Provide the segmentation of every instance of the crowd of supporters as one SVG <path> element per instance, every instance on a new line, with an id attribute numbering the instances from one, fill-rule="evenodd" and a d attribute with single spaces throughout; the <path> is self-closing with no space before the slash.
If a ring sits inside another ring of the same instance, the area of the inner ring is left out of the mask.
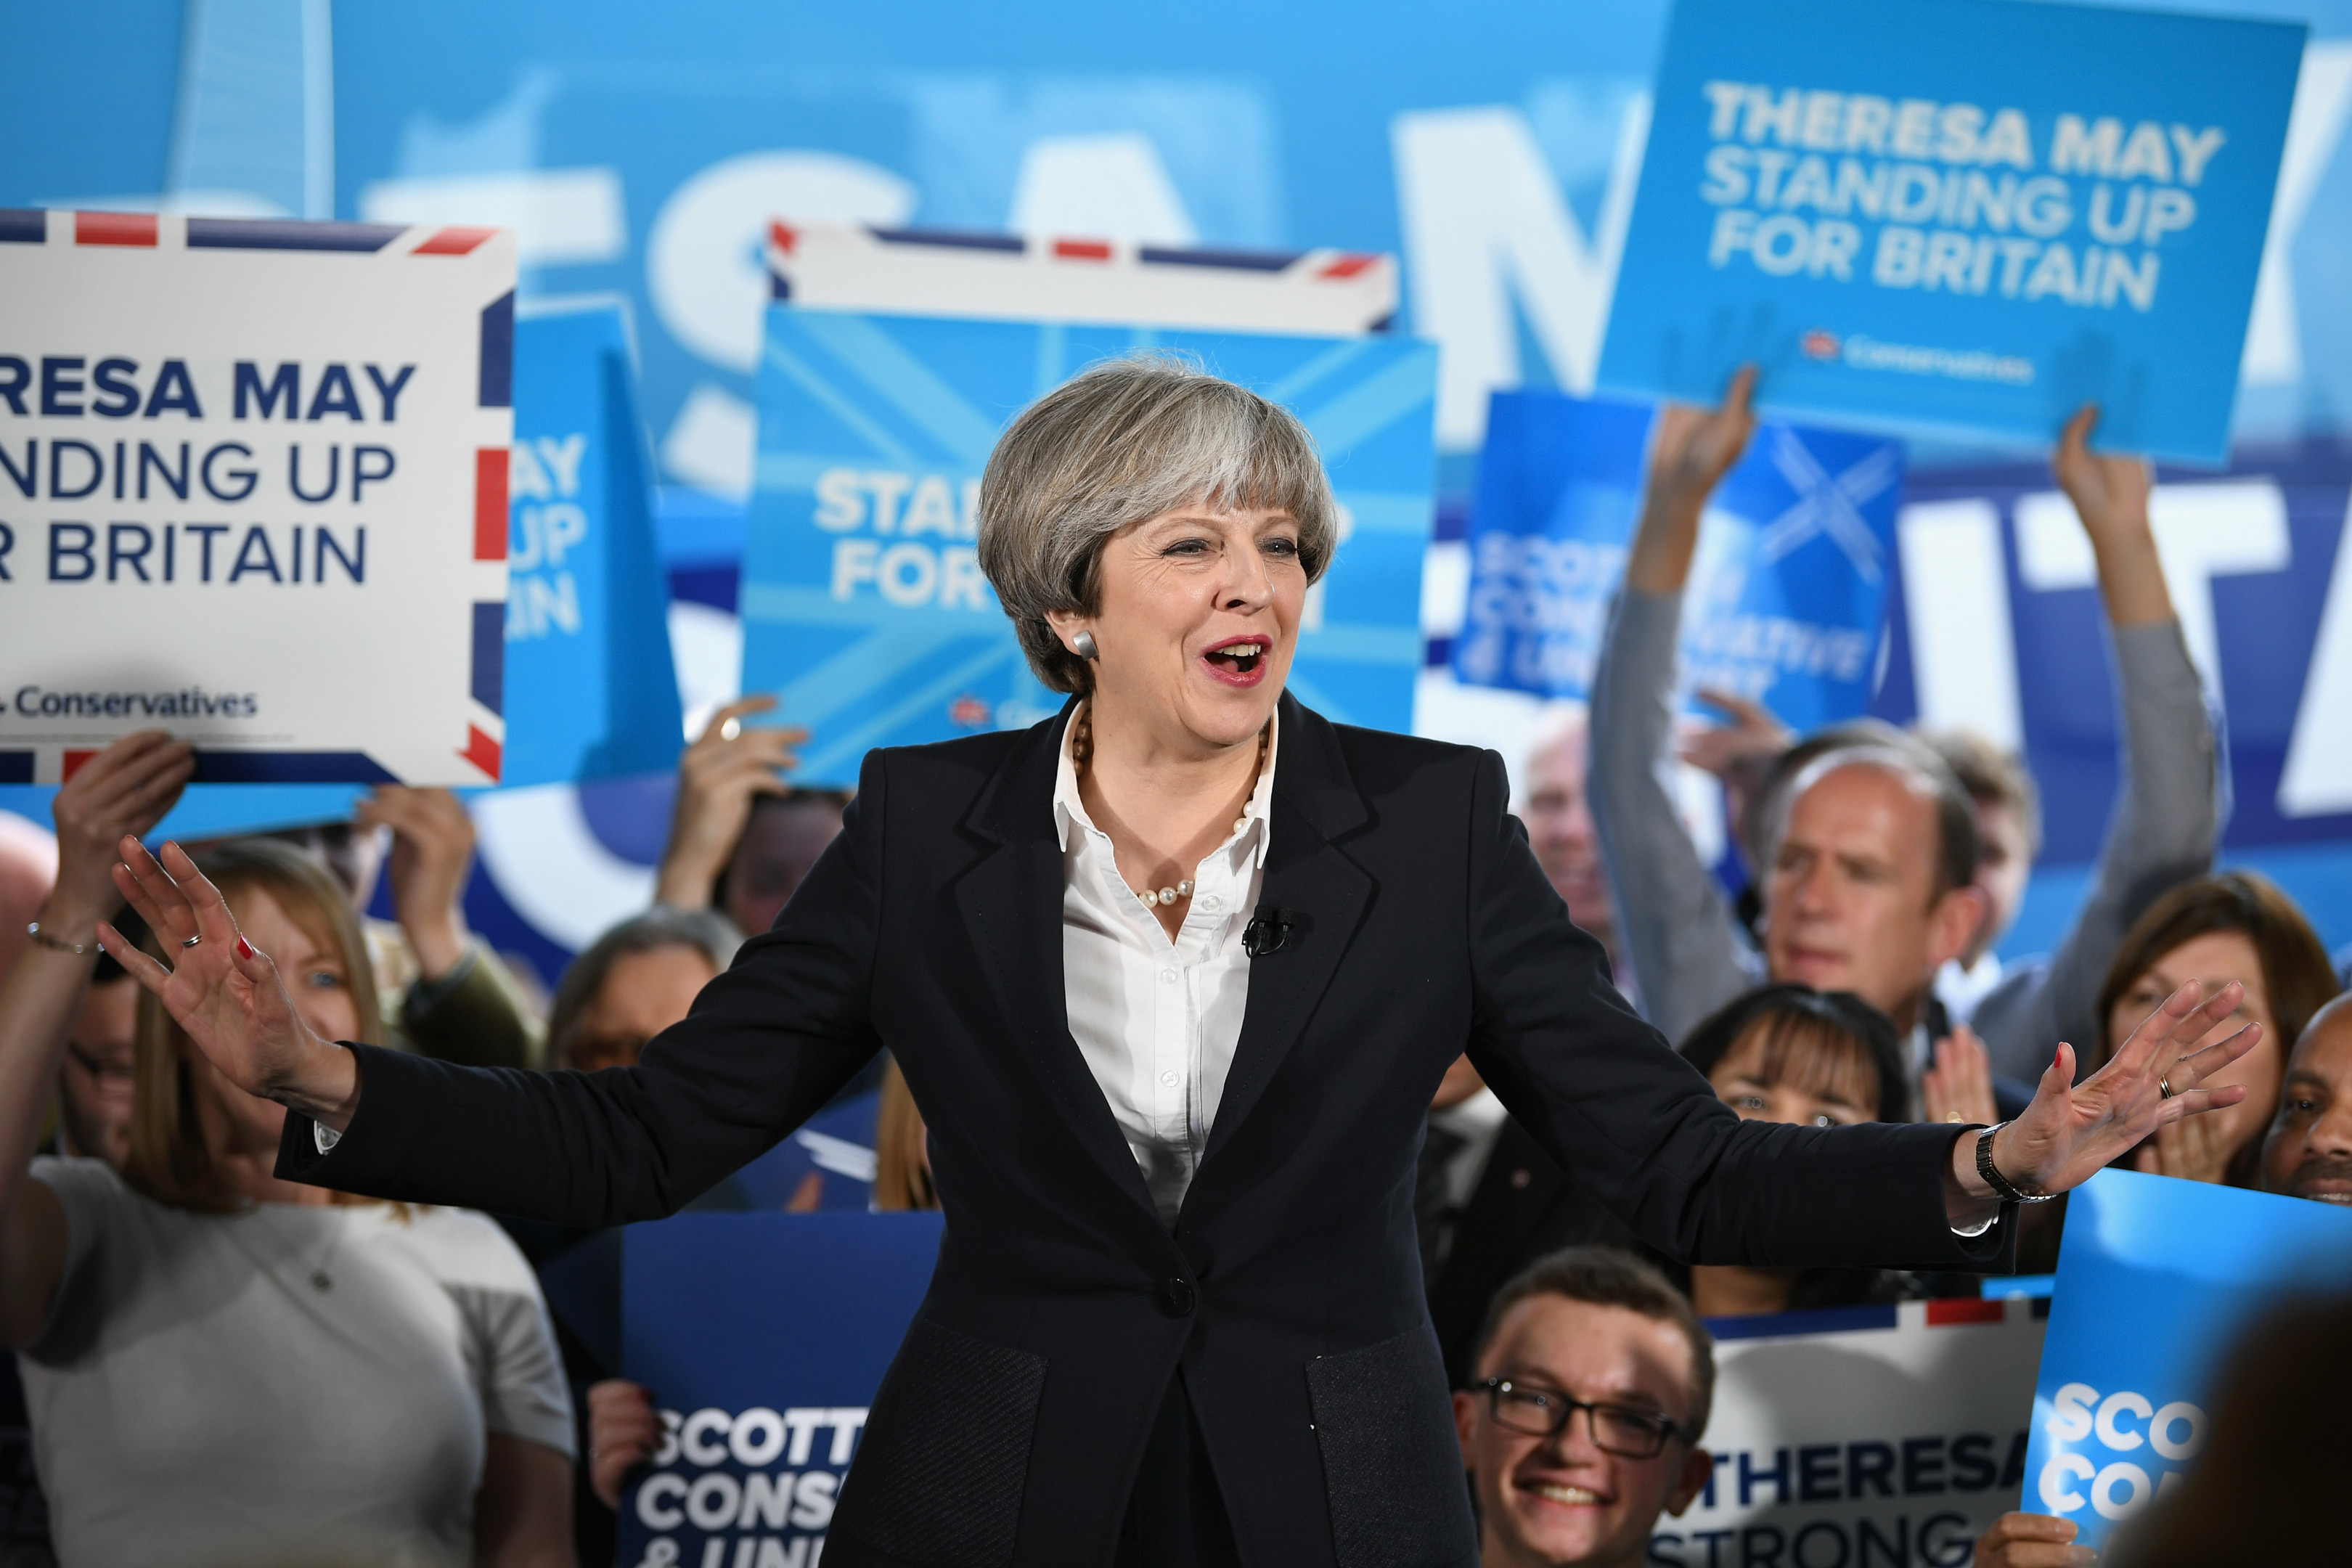
<path id="1" fill-rule="evenodd" d="M 621 1489 L 662 1437 L 650 1393 L 619 1379 L 619 1237 L 347 1197 L 274 1178 L 283 1110 L 230 1089 L 89 933 L 101 918 L 169 961 L 122 907 L 110 870 L 120 837 L 153 829 L 191 775 L 186 746 L 142 733 L 89 760 L 57 796 L 54 840 L 0 815 L 0 1329 L 12 1347 L 39 1489 L 18 1465 L 0 1563 L 611 1563 Z M 2145 464 L 2092 454 L 2077 420 L 2055 460 L 2096 560 L 2123 713 L 2122 784 L 2082 907 L 2046 957 L 2008 962 L 1995 954 L 2023 901 L 2042 829 L 2035 785 L 2022 761 L 1978 736 L 1859 721 L 1801 736 L 1731 694 L 1706 693 L 1723 723 L 1681 723 L 1674 649 L 1702 510 L 1747 436 L 1744 401 L 1661 416 L 1647 496 L 1587 710 L 1560 715 L 1517 774 L 1530 847 L 1577 922 L 1604 942 L 1622 989 L 1741 1118 L 1808 1126 L 1913 1120 L 1989 1124 L 2023 1105 L 2055 1039 L 2074 1041 L 2086 1075 L 2182 982 L 2238 983 L 2264 1041 L 2219 1079 L 2251 1090 L 2243 1103 L 2170 1127 L 2130 1158 L 2142 1172 L 2352 1203 L 2352 1010 L 2323 942 L 2286 894 L 2253 872 L 2214 868 L 2221 811 L 2215 735 L 2155 552 Z M 1715 1373 L 1706 1319 L 1979 1291 L 1980 1280 L 1873 1271 L 1700 1267 L 1646 1251 L 1517 1124 L 1464 1058 L 1433 1098 L 1414 1196 L 1431 1312 L 1445 1357 L 1486 1566 L 1639 1563 L 1659 1517 L 1686 1509 L 1712 1474 L 1704 1440 Z M 724 707 L 684 756 L 655 904 L 596 939 L 545 992 L 467 930 L 462 900 L 474 842 L 466 809 L 445 791 L 382 789 L 350 823 L 191 847 L 320 1034 L 515 1070 L 625 1068 L 772 921 L 842 826 L 846 796 L 793 784 L 795 731 L 756 724 L 771 698 Z M 2227 1465 L 2284 1475 L 2280 1424 L 2316 1415 L 2344 1364 L 2342 1307 L 2304 1309 L 2245 1357 L 2214 1424 L 2214 1457 L 2137 1547 L 2145 1563 L 2204 1561 L 2185 1544 L 2232 1530 Z M 778 1189 L 738 1180 L 699 1201 L 711 1206 L 937 1208 L 920 1111 L 887 1060 L 842 1092 L 871 1157 L 869 1184 L 819 1159 Z M 1706 864 L 1664 780 L 1685 763 L 1720 778 L 1738 867 Z M 1984 1538 L 1978 1562 L 2011 1568 L 2078 1561 L 2064 1521 L 2013 1514 Z M 2064 1224 L 2063 1202 L 2032 1213 L 2021 1268 L 2049 1270 Z M 394 920 L 367 919 L 382 876 Z M 2298 1364 L 2286 1344 L 2328 1345 Z"/>

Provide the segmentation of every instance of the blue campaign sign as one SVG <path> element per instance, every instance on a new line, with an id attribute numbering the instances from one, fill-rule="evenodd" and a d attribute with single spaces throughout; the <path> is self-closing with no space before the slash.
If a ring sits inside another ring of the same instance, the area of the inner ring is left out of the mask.
<path id="1" fill-rule="evenodd" d="M 1738 363 L 1762 364 L 1764 395 L 1778 408 L 1889 427 L 2041 442 L 2085 400 L 2102 404 L 2105 446 L 2213 464 L 2224 461 L 2246 334 L 2305 31 L 2302 26 L 1993 0 L 1680 0 L 1659 67 L 1652 126 L 1598 379 L 1605 388 L 1712 400 Z"/>
<path id="2" fill-rule="evenodd" d="M 2070 1518 L 2081 1528 L 2076 1542 L 2104 1552 L 2114 1531 L 2172 1486 L 2202 1447 L 2220 1365 L 2260 1313 L 2293 1292 L 2352 1285 L 2352 1215 L 2326 1204 L 2110 1169 L 2072 1194 L 2034 1403 L 2022 1508 Z"/>
<path id="3" fill-rule="evenodd" d="M 740 1563 L 743 1568 L 814 1568 L 872 1400 L 928 1286 L 942 1228 L 938 1214 L 689 1214 L 627 1229 L 623 1250 L 623 1374 L 652 1390 L 667 1432 L 648 1467 L 632 1474 L 620 1510 L 620 1563 L 662 1568 Z"/>
<path id="4" fill-rule="evenodd" d="M 505 625 L 507 735 L 502 784 L 510 787 L 657 772 L 672 767 L 682 746 L 682 717 L 667 625 L 667 589 L 654 539 L 646 442 L 637 410 L 629 325 L 624 303 L 593 301 L 526 308 L 516 322 L 515 431 L 509 472 L 509 594 Z"/>
<path id="5" fill-rule="evenodd" d="M 1310 593 L 1289 689 L 1335 721 L 1406 731 L 1421 652 L 1419 575 L 1432 530 L 1433 348 L 1400 337 L 1316 338 L 866 315 L 772 307 L 760 379 L 759 462 L 742 572 L 743 689 L 780 694 L 779 721 L 812 730 L 797 778 L 809 784 L 853 784 L 866 750 L 1037 722 L 1060 704 L 1034 677 L 976 561 L 974 509 L 981 471 L 1000 432 L 1024 405 L 1098 359 L 1146 347 L 1179 352 L 1295 409 L 1316 437 L 1342 509 L 1342 542 L 1327 578 Z"/>
<path id="6" fill-rule="evenodd" d="M 1681 651 L 1685 689 L 1706 685 L 1760 700 L 1799 731 L 1861 714 L 1873 694 L 1905 459 L 1899 442 L 1767 422 L 1717 492 L 1704 522 L 1685 607 Z M 1465 623 L 1452 650 L 1454 672 L 1462 682 L 1580 700 L 1588 695 L 1609 609 L 1622 578 L 1643 480 L 1650 405 L 1518 392 L 1494 397 L 1468 536 L 1471 578 Z"/>

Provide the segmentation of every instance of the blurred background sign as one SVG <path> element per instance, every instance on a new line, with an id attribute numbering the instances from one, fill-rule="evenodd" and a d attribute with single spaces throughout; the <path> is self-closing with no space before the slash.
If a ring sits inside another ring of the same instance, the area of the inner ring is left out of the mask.
<path id="1" fill-rule="evenodd" d="M 1700 685 L 1760 702 L 1797 732 L 1862 715 L 1874 689 L 1905 453 L 1899 442 L 1766 421 L 1714 495 L 1703 522 L 1683 612 L 1681 662 L 1687 710 L 1704 718 L 1724 719 L 1688 695 Z M 1641 497 L 1652 405 L 1525 392 L 1496 395 L 1468 537 L 1471 571 L 1464 630 L 1454 645 L 1453 673 L 1465 683 L 1580 701 L 1588 699 L 1610 608 L 1621 584 Z"/>

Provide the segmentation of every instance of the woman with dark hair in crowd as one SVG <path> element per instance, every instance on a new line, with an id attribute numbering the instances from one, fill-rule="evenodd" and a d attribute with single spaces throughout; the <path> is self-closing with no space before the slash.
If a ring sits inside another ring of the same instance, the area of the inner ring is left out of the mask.
<path id="1" fill-rule="evenodd" d="M 108 876 L 117 839 L 153 826 L 185 781 L 187 749 L 157 733 L 119 741 L 82 768 L 59 794 L 60 871 L 26 956 L 0 991 L 0 1337 L 17 1349 L 57 1552 L 65 1568 L 293 1562 L 552 1567 L 569 1563 L 571 1412 L 536 1282 L 509 1242 L 479 1214 L 385 1203 L 279 1180 L 271 1173 L 286 1110 L 236 1089 L 149 996 L 136 1029 L 133 1116 L 122 1171 L 97 1159 L 29 1158 L 65 1037 L 97 956 L 96 926 L 119 897 Z M 248 839 L 214 846 L 200 860 L 243 928 L 279 954 L 295 1011 L 310 1027 L 373 1043 L 382 1029 L 364 945 L 343 890 L 320 864 L 289 846 Z"/>
<path id="2" fill-rule="evenodd" d="M 2248 1094 L 2238 1104 L 2159 1131 L 2133 1158 L 2139 1171 L 2244 1187 L 2256 1186 L 2261 1143 L 2277 1105 L 2286 1059 L 2311 1017 L 2338 992 L 2337 977 L 2326 948 L 2296 904 L 2274 884 L 2251 870 L 2231 870 L 2187 882 L 2158 900 L 2130 930 L 2099 994 L 2100 1033 L 2088 1062 L 2095 1069 L 2184 982 L 2200 981 L 2210 994 L 2233 980 L 2242 985 L 2242 999 L 2232 1017 L 2216 1023 L 2211 1039 L 2252 1021 L 2263 1025 L 2263 1042 L 2208 1081 L 2245 1086 Z"/>
<path id="3" fill-rule="evenodd" d="M 2213 1045 L 2159 1085 L 2147 1058 L 2236 1002 L 2185 989 L 2102 1072 L 2078 1087 L 2063 1050 L 2025 1112 L 2003 1128 L 1766 1126 L 1740 1121 L 1612 988 L 1601 947 L 1576 927 L 1508 813 L 1507 772 L 1494 754 L 1331 723 L 1285 690 L 1314 584 L 1339 544 L 1339 513 L 1307 429 L 1279 405 L 1182 363 L 1154 355 L 1097 363 L 1034 402 L 995 446 L 976 505 L 978 558 L 1038 678 L 1071 701 L 1035 727 L 867 753 L 847 823 L 778 919 L 629 1069 L 545 1075 L 461 1068 L 337 1043 L 285 1002 L 282 976 L 184 855 L 125 841 L 118 884 L 169 942 L 173 967 L 132 954 L 130 964 L 239 1084 L 290 1104 L 281 1170 L 325 1184 L 602 1225 L 668 1214 L 806 1121 L 887 1047 L 922 1107 L 948 1223 L 935 1279 L 864 1427 L 824 1554 L 831 1568 L 925 1563 L 1190 1564 L 1471 1563 L 1477 1555 L 1441 1349 L 1429 1323 L 1411 1194 L 1425 1117 L 1443 1073 L 1461 1055 L 1576 1181 L 1659 1249 L 1703 1262 L 1999 1267 L 2008 1205 L 2070 1188 L 2163 1123 L 2239 1097 L 2198 1086 L 2246 1043 Z M 1735 460 L 1753 425 L 1744 374 L 1722 410 L 1665 410 L 1654 437 L 1653 482 L 1703 498 Z"/>
<path id="4" fill-rule="evenodd" d="M 1700 1023 L 1681 1047 L 1682 1056 L 1706 1076 L 1718 1097 L 1745 1121 L 1828 1128 L 1906 1120 L 1908 1092 L 1895 1028 L 1885 1014 L 1849 992 L 1823 993 L 1803 984 L 1780 984 L 1751 990 Z M 1920 1293 L 1911 1276 L 1890 1270 L 1839 1268 L 1768 1268 L 1732 1265 L 1669 1265 L 1702 1317 L 1746 1315 L 1901 1299 Z"/>

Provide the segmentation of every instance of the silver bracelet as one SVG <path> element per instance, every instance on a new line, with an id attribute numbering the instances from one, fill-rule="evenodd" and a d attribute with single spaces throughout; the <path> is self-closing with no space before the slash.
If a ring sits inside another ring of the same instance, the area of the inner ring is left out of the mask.
<path id="1" fill-rule="evenodd" d="M 2028 1193 L 2008 1179 L 1997 1167 L 1992 1157 L 1992 1142 L 1998 1131 L 2011 1123 L 2003 1122 L 1979 1131 L 1976 1146 L 1975 1163 L 1979 1174 L 2003 1202 L 2013 1204 L 2031 1204 L 2051 1201 L 2059 1194 Z"/>
<path id="2" fill-rule="evenodd" d="M 79 957 L 87 954 L 99 945 L 94 940 L 89 943 L 71 942 L 43 931 L 37 920 L 27 923 L 27 935 L 32 942 L 57 951 Z"/>

